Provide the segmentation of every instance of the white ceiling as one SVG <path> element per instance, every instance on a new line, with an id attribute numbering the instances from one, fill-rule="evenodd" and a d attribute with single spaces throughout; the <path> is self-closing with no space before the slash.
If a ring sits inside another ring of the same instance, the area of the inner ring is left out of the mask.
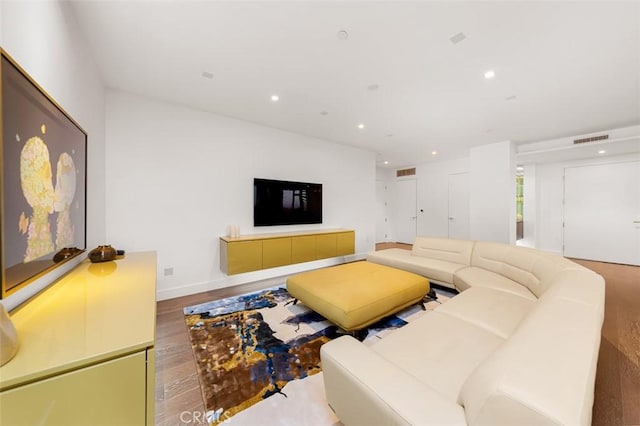
<path id="1" fill-rule="evenodd" d="M 105 86 L 318 138 L 377 151 L 379 165 L 386 159 L 392 167 L 433 161 L 432 151 L 438 151 L 437 159 L 463 155 L 469 147 L 507 140 L 526 143 L 640 124 L 640 2 L 485 2 L 410 2 L 316 1 L 260 2 L 186 1 L 73 1 L 75 15 L 92 48 Z M 467 37 L 455 45 L 449 39 L 462 31 Z M 495 79 L 485 80 L 484 72 L 495 69 Z M 349 32 L 346 41 L 337 37 L 340 30 Z M 277 104 L 270 100 L 272 93 L 281 97 Z M 203 77 L 203 72 L 214 74 L 212 78 Z"/>

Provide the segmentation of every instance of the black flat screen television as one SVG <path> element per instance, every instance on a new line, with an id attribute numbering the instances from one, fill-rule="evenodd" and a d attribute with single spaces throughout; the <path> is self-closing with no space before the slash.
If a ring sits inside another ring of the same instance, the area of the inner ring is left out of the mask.
<path id="1" fill-rule="evenodd" d="M 267 226 L 322 223 L 322 184 L 274 180 L 254 178 L 254 226 Z"/>

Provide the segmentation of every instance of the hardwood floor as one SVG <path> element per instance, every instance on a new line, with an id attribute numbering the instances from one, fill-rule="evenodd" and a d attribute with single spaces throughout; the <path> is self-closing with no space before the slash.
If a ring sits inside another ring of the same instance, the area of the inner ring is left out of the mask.
<path id="1" fill-rule="evenodd" d="M 596 378 L 595 398 L 592 423 L 597 426 L 620 425 L 640 425 L 640 267 L 572 259 L 602 275 L 606 281 L 605 315 Z"/>
<path id="2" fill-rule="evenodd" d="M 598 365 L 593 414 L 593 426 L 640 425 L 640 267 L 577 260 L 575 261 L 603 275 L 607 281 L 605 315 Z M 156 425 L 167 426 L 190 425 L 205 425 L 203 402 L 193 356 L 182 312 L 182 307 L 261 289 L 285 282 L 286 276 L 249 284 L 158 302 L 157 307 L 156 364 Z M 384 243 L 376 246 L 377 250 L 394 247 L 410 249 L 410 244 Z"/>

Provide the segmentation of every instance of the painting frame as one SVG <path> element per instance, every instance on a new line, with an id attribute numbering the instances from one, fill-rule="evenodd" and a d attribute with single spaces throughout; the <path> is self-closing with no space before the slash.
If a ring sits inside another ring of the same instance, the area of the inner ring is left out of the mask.
<path id="1" fill-rule="evenodd" d="M 87 132 L 18 64 L 4 49 L 0 48 L 0 165 L 0 262 L 1 272 L 0 300 L 7 297 L 86 251 L 87 239 Z"/>

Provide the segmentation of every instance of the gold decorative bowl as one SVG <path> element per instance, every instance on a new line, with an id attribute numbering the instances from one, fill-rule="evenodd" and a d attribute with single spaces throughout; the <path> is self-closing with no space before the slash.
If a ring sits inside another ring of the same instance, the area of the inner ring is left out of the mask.
<path id="1" fill-rule="evenodd" d="M 115 259 L 117 255 L 117 251 L 109 245 L 100 245 L 94 249 L 89 252 L 89 256 L 90 261 L 94 263 L 111 261 Z"/>

